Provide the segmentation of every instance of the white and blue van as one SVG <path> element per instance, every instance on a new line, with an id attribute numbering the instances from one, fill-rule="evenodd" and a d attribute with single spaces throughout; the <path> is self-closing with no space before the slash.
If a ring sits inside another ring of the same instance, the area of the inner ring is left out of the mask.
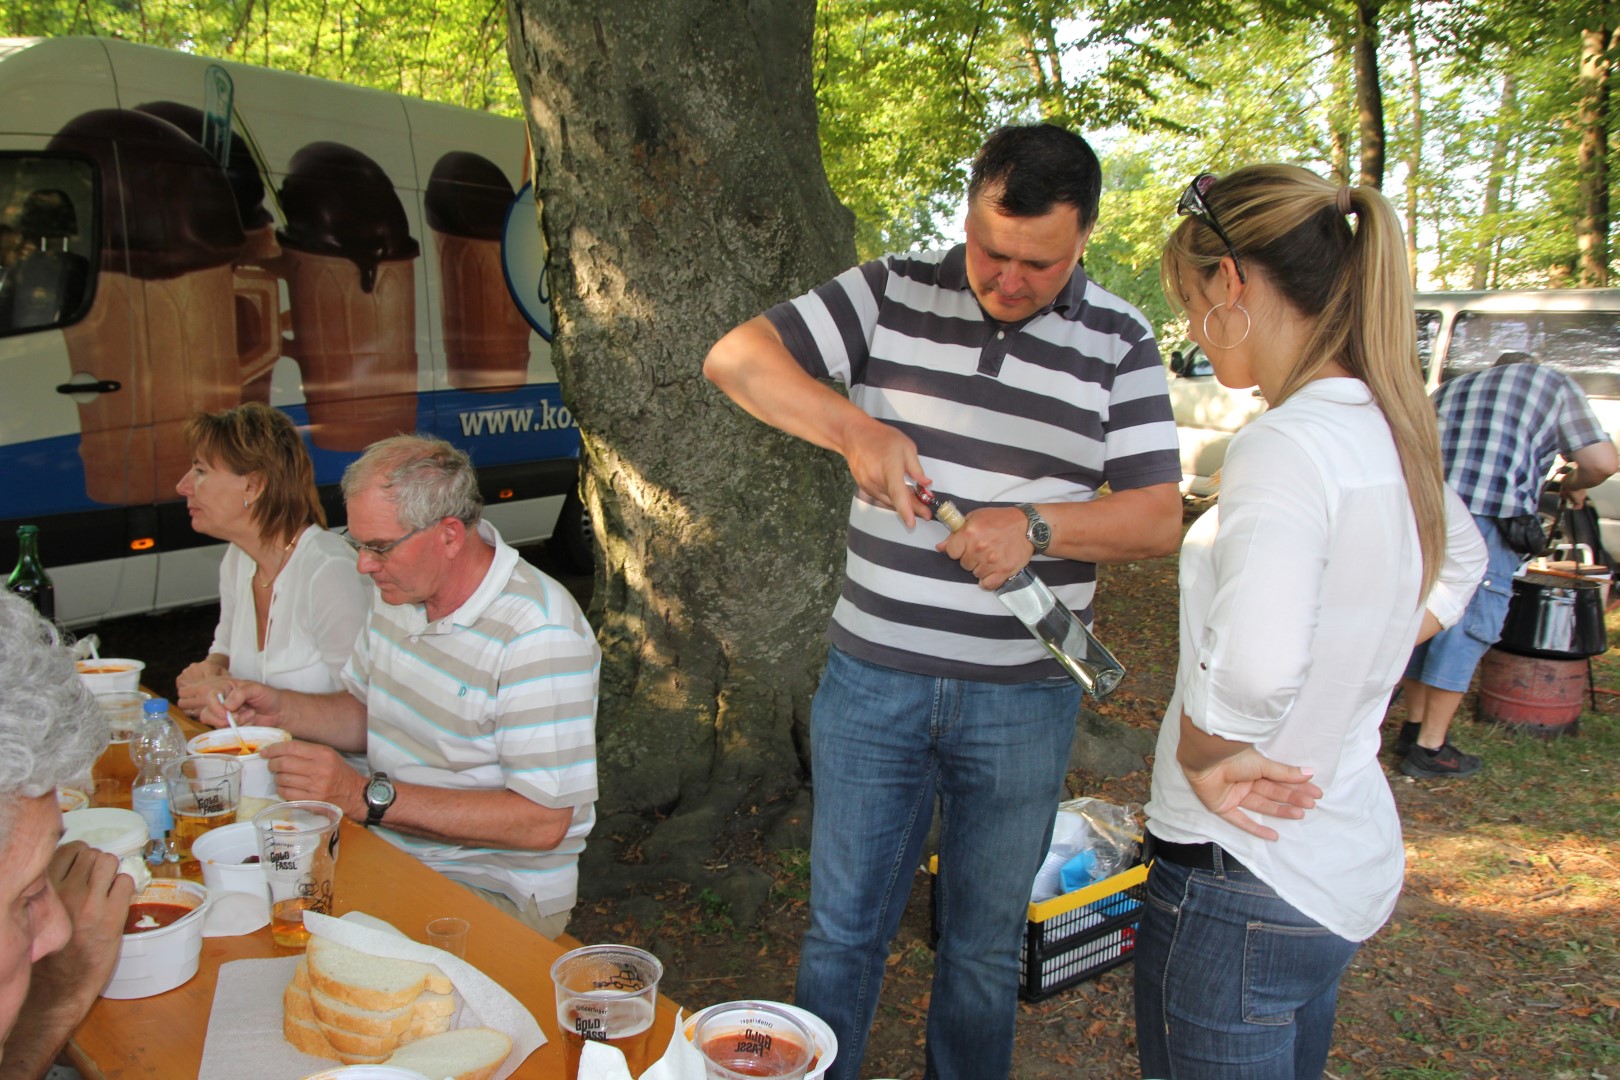
<path id="1" fill-rule="evenodd" d="M 14 561 L 16 526 L 38 524 L 41 553 L 56 585 L 57 618 L 70 625 L 212 600 L 223 545 L 193 532 L 174 487 L 190 460 L 180 432 L 190 415 L 259 400 L 287 411 L 304 434 L 333 523 L 343 520 L 336 485 L 343 469 L 368 443 L 397 432 L 434 432 L 467 450 L 478 470 L 490 518 L 510 542 L 533 542 L 559 532 L 575 559 L 590 558 L 577 497 L 579 431 L 562 400 L 549 353 L 550 316 L 524 127 L 516 120 L 312 78 L 100 38 L 0 39 L 0 324 L 0 573 Z"/>

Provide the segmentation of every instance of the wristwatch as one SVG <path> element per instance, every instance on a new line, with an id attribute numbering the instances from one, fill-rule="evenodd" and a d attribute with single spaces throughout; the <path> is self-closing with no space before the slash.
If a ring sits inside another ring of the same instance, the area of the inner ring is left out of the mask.
<path id="1" fill-rule="evenodd" d="M 1028 528 L 1025 536 L 1033 546 L 1035 554 L 1043 554 L 1051 542 L 1052 535 L 1050 525 L 1031 504 L 1021 503 L 1016 506 L 1028 518 Z"/>
<path id="2" fill-rule="evenodd" d="M 364 799 L 367 809 L 367 815 L 364 825 L 369 828 L 380 823 L 396 797 L 396 789 L 393 783 L 385 772 L 376 771 L 371 774 L 364 790 Z"/>

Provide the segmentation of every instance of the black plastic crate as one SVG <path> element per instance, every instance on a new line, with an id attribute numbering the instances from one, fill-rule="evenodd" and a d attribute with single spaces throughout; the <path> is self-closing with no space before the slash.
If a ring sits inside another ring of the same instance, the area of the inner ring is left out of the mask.
<path id="1" fill-rule="evenodd" d="M 1079 890 L 1039 902 L 1031 902 L 1020 956 L 1021 970 L 1020 997 L 1032 1001 L 1041 1000 L 1128 961 L 1134 952 L 1136 931 L 1146 890 L 1147 865 L 1138 865 Z M 931 943 L 937 942 L 937 906 L 931 902 Z M 937 860 L 930 860 L 930 871 L 937 869 Z"/>

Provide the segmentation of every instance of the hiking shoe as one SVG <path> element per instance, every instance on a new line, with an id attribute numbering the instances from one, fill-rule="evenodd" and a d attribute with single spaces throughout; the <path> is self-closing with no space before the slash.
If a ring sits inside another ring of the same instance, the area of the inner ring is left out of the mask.
<path id="1" fill-rule="evenodd" d="M 1454 778 L 1470 776 L 1482 768 L 1482 758 L 1461 752 L 1447 740 L 1439 749 L 1431 750 L 1413 742 L 1400 762 L 1399 769 L 1405 775 L 1417 778 Z"/>
<path id="2" fill-rule="evenodd" d="M 1392 748 L 1395 755 L 1399 757 L 1404 757 L 1411 747 L 1416 744 L 1421 728 L 1421 724 L 1414 722 L 1403 722 Z"/>

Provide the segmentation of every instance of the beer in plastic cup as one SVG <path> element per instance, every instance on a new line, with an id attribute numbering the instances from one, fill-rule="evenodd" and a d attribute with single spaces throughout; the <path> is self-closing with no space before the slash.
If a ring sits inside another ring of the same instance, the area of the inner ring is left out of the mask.
<path id="1" fill-rule="evenodd" d="M 654 1061 L 654 1048 L 650 1045 L 662 964 L 648 952 L 626 945 L 608 944 L 582 947 L 560 957 L 550 968 L 555 989 L 558 1024 L 564 1044 L 566 1068 L 565 1080 L 577 1080 L 584 1040 L 601 1041 L 620 1050 L 625 1056 L 632 1077 L 641 1075 Z"/>

